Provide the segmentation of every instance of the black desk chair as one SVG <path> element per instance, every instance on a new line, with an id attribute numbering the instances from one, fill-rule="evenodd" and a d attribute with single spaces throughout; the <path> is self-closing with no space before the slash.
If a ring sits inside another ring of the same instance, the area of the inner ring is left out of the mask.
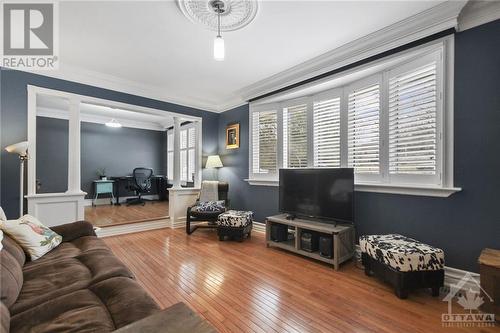
<path id="1" fill-rule="evenodd" d="M 229 206 L 228 189 L 229 188 L 228 183 L 224 182 L 219 182 L 218 187 L 218 197 L 220 201 L 224 201 L 224 206 L 219 210 L 211 210 L 205 211 L 198 206 L 200 203 L 198 199 L 195 205 L 187 208 L 186 234 L 190 235 L 193 232 L 198 228 L 216 228 L 217 226 L 216 221 L 218 220 L 218 216 L 223 213 L 227 210 Z M 197 224 L 191 227 L 191 222 L 203 222 L 208 222 L 205 224 Z"/>
<path id="2" fill-rule="evenodd" d="M 150 193 L 152 186 L 151 180 L 153 173 L 153 169 L 140 167 L 133 170 L 133 183 L 130 187 L 131 190 L 135 191 L 137 198 L 132 199 L 127 201 L 127 206 L 129 205 L 140 204 L 145 205 L 145 202 L 151 200 L 143 199 L 142 196 L 143 194 Z"/>

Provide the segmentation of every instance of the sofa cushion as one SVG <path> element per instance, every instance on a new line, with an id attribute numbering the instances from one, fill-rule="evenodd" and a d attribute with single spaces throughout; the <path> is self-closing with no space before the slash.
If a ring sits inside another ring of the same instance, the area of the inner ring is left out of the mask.
<path id="1" fill-rule="evenodd" d="M 86 289 L 73 292 L 50 300 L 46 302 L 30 308 L 23 312 L 11 316 L 10 331 L 19 333 L 28 332 L 46 333 L 69 332 L 112 332 L 115 328 L 113 321 L 105 306 L 97 295 Z"/>
<path id="2" fill-rule="evenodd" d="M 0 221 L 0 228 L 18 242 L 21 246 L 29 255 L 31 260 L 35 260 L 41 257 L 61 243 L 62 237 L 44 225 L 34 217 L 30 215 L 25 215 L 16 220 Z"/>
<path id="3" fill-rule="evenodd" d="M 22 267 L 17 259 L 5 248 L 0 251 L 0 260 L 1 264 L 0 277 L 0 299 L 7 307 L 11 307 L 18 298 L 21 289 L 23 284 L 23 274 Z"/>
<path id="4" fill-rule="evenodd" d="M 41 333 L 50 332 L 109 332 L 159 311 L 158 306 L 133 279 L 122 277 L 116 277 L 97 283 L 90 288 L 73 292 L 50 300 L 12 316 L 11 321 L 11 330 L 17 332 L 37 332 Z"/>
<path id="5" fill-rule="evenodd" d="M 122 327 L 159 311 L 158 305 L 140 285 L 133 279 L 121 277 L 117 277 L 108 279 L 93 285 L 89 289 L 100 298 L 113 320 L 116 328 Z"/>
<path id="6" fill-rule="evenodd" d="M 90 251 L 99 250 L 105 250 L 110 251 L 109 247 L 105 244 L 103 240 L 98 238 L 94 236 L 87 236 L 85 237 L 78 238 L 70 242 L 63 242 L 56 248 L 46 254 L 41 258 L 35 261 L 26 263 L 27 267 L 42 265 L 49 261 L 67 258 L 73 258 L 78 256 L 83 253 Z"/>
<path id="7" fill-rule="evenodd" d="M 44 260 L 44 264 L 27 264 L 24 269 L 24 282 L 18 300 L 10 309 L 12 314 L 16 314 L 29 308 L 47 301 L 56 297 L 89 287 L 91 285 L 110 278 L 119 276 L 131 278 L 134 276 L 125 265 L 107 249 L 103 250 L 96 250 L 83 252 L 75 257 L 59 258 L 55 258 L 52 260 Z"/>
<path id="8" fill-rule="evenodd" d="M 10 314 L 8 309 L 3 302 L 0 301 L 0 333 L 7 333 L 9 332 L 10 324 Z"/>
<path id="9" fill-rule="evenodd" d="M 21 247 L 17 242 L 7 235 L 5 233 L 4 236 L 2 240 L 2 244 L 3 246 L 2 251 L 6 251 L 8 252 L 14 257 L 21 267 L 25 264 L 26 260 L 26 256 L 23 249 Z"/>

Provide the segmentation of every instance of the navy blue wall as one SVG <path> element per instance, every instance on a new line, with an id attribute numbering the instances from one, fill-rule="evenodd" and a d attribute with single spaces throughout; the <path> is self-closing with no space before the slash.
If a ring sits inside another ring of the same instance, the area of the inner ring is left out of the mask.
<path id="1" fill-rule="evenodd" d="M 101 124 L 81 122 L 81 189 L 88 193 L 87 198 L 94 197 L 92 182 L 98 178 L 97 169 L 105 168 L 107 176 L 115 176 L 130 175 L 135 167 L 151 167 L 156 175 L 165 175 L 163 156 L 164 146 L 166 142 L 166 132 L 125 127 L 119 128 L 111 128 Z M 36 178 L 41 182 L 37 193 L 48 193 L 65 192 L 67 188 L 68 150 L 68 120 L 43 117 L 37 117 L 37 157 Z M 121 184 L 125 187 L 120 189 L 123 196 L 126 192 L 125 184 Z"/>
<path id="2" fill-rule="evenodd" d="M 500 58 L 500 20 L 456 34 L 455 65 L 455 185 L 464 189 L 448 198 L 440 198 L 357 192 L 355 202 L 356 226 L 358 234 L 400 233 L 445 249 L 447 266 L 473 271 L 478 271 L 477 260 L 481 250 L 486 247 L 500 248 L 499 176 L 500 161 Z M 219 177 L 229 181 L 233 207 L 254 210 L 257 221 L 263 221 L 266 216 L 276 213 L 278 209 L 278 188 L 259 186 L 251 186 L 241 180 L 248 177 L 248 104 L 220 114 L 219 151 L 226 167 L 220 170 Z M 232 122 L 240 122 L 242 148 L 233 151 L 224 149 L 223 127 Z"/>
<path id="3" fill-rule="evenodd" d="M 203 117 L 203 156 L 217 153 L 218 147 L 218 114 L 188 107 L 128 94 L 77 83 L 19 71 L 9 70 L 2 68 L 0 76 L 0 143 L 1 151 L 0 155 L 1 165 L 0 175 L 1 191 L 1 205 L 5 210 L 8 217 L 12 218 L 18 216 L 19 183 L 18 166 L 18 158 L 12 154 L 6 153 L 2 147 L 27 139 L 27 85 L 33 85 L 85 95 L 147 107 L 195 116 Z"/>

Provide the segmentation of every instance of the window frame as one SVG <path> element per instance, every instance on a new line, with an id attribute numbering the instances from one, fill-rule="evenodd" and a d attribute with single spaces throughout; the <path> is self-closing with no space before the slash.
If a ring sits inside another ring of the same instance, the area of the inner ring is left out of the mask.
<path id="1" fill-rule="evenodd" d="M 391 56 L 381 61 L 387 61 L 405 55 L 406 59 L 376 72 L 349 83 L 312 94 L 279 102 L 267 103 L 263 102 L 250 104 L 249 113 L 249 178 L 245 180 L 252 185 L 261 185 L 278 186 L 278 173 L 268 174 L 254 174 L 252 169 L 253 139 L 253 131 L 252 116 L 254 112 L 269 110 L 277 110 L 278 124 L 278 138 L 277 143 L 278 169 L 283 168 L 283 108 L 304 103 L 307 107 L 308 167 L 314 167 L 313 116 L 313 103 L 326 99 L 340 97 L 340 167 L 347 167 L 348 160 L 347 141 L 348 116 L 347 107 L 349 90 L 365 85 L 369 82 L 380 82 L 379 145 L 379 167 L 380 173 L 376 175 L 364 175 L 356 174 L 355 187 L 358 191 L 419 195 L 429 196 L 446 197 L 462 189 L 453 186 L 453 86 L 454 56 L 454 37 L 448 37 L 411 50 L 402 55 Z M 436 59 L 436 81 L 438 93 L 436 107 L 436 175 L 431 176 L 419 175 L 389 175 L 389 79 L 395 75 L 417 68 L 419 64 L 429 63 Z"/>
<path id="2" fill-rule="evenodd" d="M 340 112 L 346 114 L 344 123 L 341 119 L 341 131 L 344 127 L 345 137 L 345 141 L 341 143 L 341 147 L 344 146 L 346 151 L 345 161 L 343 161 L 341 156 L 341 167 L 349 167 L 348 158 L 349 154 L 348 145 L 348 128 L 349 114 L 348 109 L 349 95 L 357 89 L 363 89 L 376 84 L 379 84 L 379 154 L 378 158 L 379 174 L 355 174 L 355 183 L 384 183 L 382 159 L 381 154 L 384 134 L 382 126 L 382 118 L 384 98 L 382 93 L 383 87 L 383 73 L 378 73 L 373 75 L 372 75 L 356 81 L 348 85 L 343 87 L 343 95 L 340 102 L 345 101 L 345 108 L 341 108 Z"/>
<path id="3" fill-rule="evenodd" d="M 278 116 L 281 117 L 281 126 L 278 128 L 281 128 L 281 140 L 285 139 L 284 138 L 284 122 L 286 121 L 284 118 L 284 109 L 301 105 L 306 105 L 306 134 L 307 142 L 306 140 L 307 150 L 307 166 L 310 167 L 310 159 L 311 155 L 310 146 L 311 139 L 310 135 L 312 126 L 311 127 L 310 116 L 311 100 L 307 97 L 301 97 L 281 102 L 283 103 L 278 103 L 279 111 Z M 278 168 L 291 168 L 289 167 L 285 167 L 283 162 L 285 153 L 283 141 L 279 150 L 280 145 L 278 145 L 278 155 L 281 156 L 281 163 L 282 164 L 278 163 Z M 288 152 L 289 147 L 287 147 Z"/>
<path id="4" fill-rule="evenodd" d="M 343 156 L 346 152 L 344 148 L 342 143 L 346 141 L 347 137 L 342 137 L 345 131 L 342 127 L 342 119 L 343 115 L 342 111 L 343 107 L 342 103 L 344 102 L 343 93 L 344 93 L 342 88 L 336 88 L 321 92 L 312 96 L 310 100 L 311 105 L 311 109 L 308 113 L 310 122 L 308 122 L 308 135 L 310 132 L 310 136 L 308 136 L 308 143 L 310 154 L 311 152 L 309 167 L 314 168 L 323 168 L 321 167 L 316 167 L 314 157 L 314 102 L 322 102 L 338 98 L 340 103 L 339 110 L 339 122 L 340 120 L 339 129 L 340 136 L 339 139 L 339 146 L 340 156 L 339 164 L 341 168 L 346 166 L 342 164 L 344 160 Z"/>
<path id="5" fill-rule="evenodd" d="M 180 126 L 180 132 L 186 131 L 186 148 L 179 148 L 179 158 L 181 158 L 182 153 L 180 152 L 185 151 L 186 153 L 186 161 L 187 175 L 189 179 L 189 161 L 190 163 L 189 152 L 190 150 L 194 150 L 194 179 L 192 181 L 183 179 L 182 170 L 182 160 L 180 166 L 181 167 L 180 174 L 180 180 L 181 184 L 186 184 L 190 182 L 194 182 L 196 178 L 197 159 L 197 148 L 199 135 L 199 131 L 196 122 L 193 122 Z M 169 172 L 168 164 L 169 166 L 169 161 L 168 157 L 169 153 L 174 154 L 174 147 L 172 147 L 172 150 L 169 150 L 169 142 L 168 137 L 171 135 L 173 139 L 174 131 L 173 127 L 172 128 L 167 129 L 167 176 L 169 183 L 173 182 L 173 176 L 171 180 L 168 176 Z M 194 129 L 194 147 L 189 147 L 189 131 L 191 128 Z M 179 138 L 182 134 L 180 133 Z M 172 164 L 173 167 L 173 161 Z M 172 172 L 173 175 L 173 169 Z"/>
<path id="6" fill-rule="evenodd" d="M 411 61 L 389 71 L 386 78 L 387 82 L 393 77 L 410 71 L 436 60 L 436 87 L 437 91 L 436 106 L 436 171 L 435 175 L 415 175 L 395 174 L 391 175 L 389 171 L 389 165 L 387 165 L 387 175 L 389 183 L 414 184 L 433 184 L 436 186 L 442 186 L 443 156 L 444 149 L 443 144 L 443 131 L 444 133 L 443 118 L 444 103 L 443 98 L 444 93 L 443 76 L 443 56 L 442 52 L 425 54 L 418 59 Z M 387 163 L 390 163 L 389 158 L 389 141 L 387 144 Z M 387 113 L 389 112 L 387 107 Z"/>
<path id="7" fill-rule="evenodd" d="M 283 140 L 282 135 L 283 130 L 282 121 L 282 112 L 279 107 L 281 103 L 270 103 L 260 106 L 255 106 L 249 114 L 250 115 L 249 126 L 249 173 L 251 178 L 266 181 L 272 181 L 277 179 L 280 166 L 282 165 L 282 153 L 279 148 L 282 144 Z M 253 141 L 254 137 L 253 128 L 253 113 L 264 112 L 271 112 L 276 111 L 277 125 L 277 140 L 276 159 L 277 167 L 274 172 L 262 173 L 254 173 L 253 164 Z"/>

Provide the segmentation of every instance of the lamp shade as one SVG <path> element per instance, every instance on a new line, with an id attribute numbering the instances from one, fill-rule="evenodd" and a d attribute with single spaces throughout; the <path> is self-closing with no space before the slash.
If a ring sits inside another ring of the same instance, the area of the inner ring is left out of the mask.
<path id="1" fill-rule="evenodd" d="M 214 59 L 217 61 L 223 61 L 225 57 L 225 51 L 224 40 L 221 36 L 217 36 L 214 40 Z"/>
<path id="2" fill-rule="evenodd" d="M 223 167 L 223 165 L 219 155 L 210 155 L 207 160 L 205 168 L 219 168 Z"/>
<path id="3" fill-rule="evenodd" d="M 23 141 L 15 144 L 10 145 L 5 148 L 6 151 L 10 153 L 14 153 L 19 155 L 22 156 L 26 156 L 28 147 L 28 143 L 27 141 Z"/>

